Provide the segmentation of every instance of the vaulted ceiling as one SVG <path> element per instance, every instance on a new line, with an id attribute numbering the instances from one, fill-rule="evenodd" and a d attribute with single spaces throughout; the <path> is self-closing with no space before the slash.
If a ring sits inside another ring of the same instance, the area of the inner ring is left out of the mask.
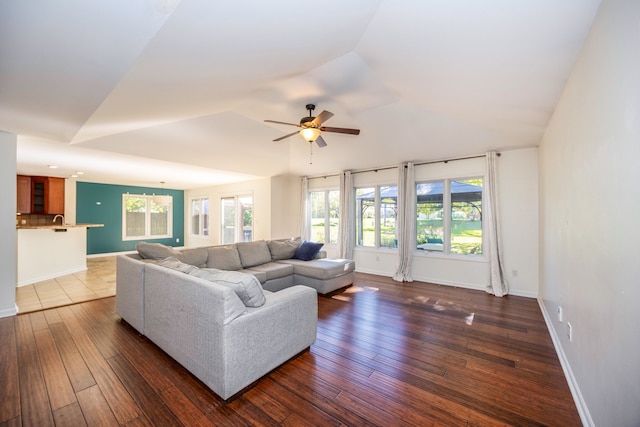
<path id="1" fill-rule="evenodd" d="M 153 186 L 165 181 L 168 188 L 191 188 L 279 174 L 318 175 L 344 170 L 390 165 L 409 160 L 429 160 L 483 153 L 488 150 L 534 146 L 539 143 L 599 6 L 599 0 L 326 0 L 320 3 L 285 0 L 266 1 L 156 0 L 0 0 L 0 130 L 18 134 L 18 173 L 63 176 L 81 170 L 85 181 Z M 359 136 L 323 133 L 329 146 L 319 149 L 296 135 L 277 143 L 271 140 L 296 130 L 292 127 L 264 122 L 265 118 L 296 123 L 305 115 L 308 102 L 336 114 L 325 125 L 362 129 Z"/>

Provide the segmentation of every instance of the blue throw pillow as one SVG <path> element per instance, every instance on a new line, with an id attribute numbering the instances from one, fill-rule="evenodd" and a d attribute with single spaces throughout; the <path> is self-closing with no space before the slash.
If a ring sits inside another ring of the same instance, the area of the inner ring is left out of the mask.
<path id="1" fill-rule="evenodd" d="M 320 243 L 309 242 L 305 241 L 297 248 L 292 258 L 293 259 L 297 259 L 307 261 L 314 259 L 324 244 Z"/>

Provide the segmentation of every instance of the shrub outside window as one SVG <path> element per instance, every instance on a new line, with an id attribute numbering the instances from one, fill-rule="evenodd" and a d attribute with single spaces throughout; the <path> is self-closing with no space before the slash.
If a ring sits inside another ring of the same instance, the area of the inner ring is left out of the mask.
<path id="1" fill-rule="evenodd" d="M 147 239 L 172 238 L 172 204 L 173 200 L 172 196 L 138 195 L 123 194 L 123 240 L 138 240 Z"/>

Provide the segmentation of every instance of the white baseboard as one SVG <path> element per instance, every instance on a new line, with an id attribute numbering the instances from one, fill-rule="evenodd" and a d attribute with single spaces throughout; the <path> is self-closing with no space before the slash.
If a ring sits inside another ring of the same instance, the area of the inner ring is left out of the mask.
<path id="1" fill-rule="evenodd" d="M 538 302 L 554 345 L 557 354 L 567 381 L 581 420 L 584 426 L 596 426 L 591 416 L 571 368 L 556 331 L 553 325 L 547 309 L 542 299 L 538 297 Z"/>
<path id="2" fill-rule="evenodd" d="M 484 291 L 486 291 L 485 286 L 474 284 L 440 281 L 422 277 L 414 277 L 413 280 L 440 285 Z M 510 289 L 509 294 L 511 295 L 524 297 L 537 299 L 538 297 L 537 293 Z M 385 271 L 379 271 L 364 269 L 357 269 L 356 271 L 358 272 L 377 275 L 385 277 L 394 277 Z"/>
<path id="3" fill-rule="evenodd" d="M 18 313 L 17 306 L 15 308 L 11 309 L 0 310 L 0 318 L 12 316 L 17 314 Z"/>
<path id="4" fill-rule="evenodd" d="M 57 272 L 54 274 L 45 275 L 36 277 L 33 277 L 26 280 L 23 280 L 17 283 L 17 287 L 19 287 L 47 280 L 52 279 L 66 275 L 88 270 L 85 264 L 84 266 L 79 266 L 62 271 Z"/>

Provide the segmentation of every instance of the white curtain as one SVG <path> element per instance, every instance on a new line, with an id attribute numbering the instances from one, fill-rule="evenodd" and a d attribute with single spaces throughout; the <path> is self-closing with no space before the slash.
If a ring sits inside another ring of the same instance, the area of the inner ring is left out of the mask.
<path id="1" fill-rule="evenodd" d="M 496 152 L 488 152 L 486 155 L 486 162 L 487 178 L 485 184 L 485 196 L 484 217 L 487 232 L 486 239 L 489 258 L 490 270 L 490 279 L 489 284 L 486 289 L 487 292 L 496 296 L 501 297 L 508 294 L 509 288 L 506 279 L 503 264 L 501 243 L 499 213 L 499 202 L 497 180 L 497 156 Z"/>
<path id="2" fill-rule="evenodd" d="M 340 181 L 340 212 L 339 235 L 340 240 L 339 245 L 339 253 L 341 258 L 349 259 L 353 259 L 355 232 L 353 225 L 355 220 L 355 201 L 351 171 L 345 171 L 341 174 Z"/>
<path id="3" fill-rule="evenodd" d="M 310 223 L 309 205 L 308 186 L 308 181 L 307 177 L 302 177 L 301 180 L 300 207 L 301 225 L 300 235 L 304 241 L 309 241 Z"/>
<path id="4" fill-rule="evenodd" d="M 415 232 L 415 216 L 416 203 L 414 173 L 414 163 L 408 163 L 399 165 L 398 178 L 397 209 L 396 231 L 398 242 L 398 266 L 395 274 L 392 279 L 399 282 L 412 282 L 411 268 L 416 239 Z"/>

